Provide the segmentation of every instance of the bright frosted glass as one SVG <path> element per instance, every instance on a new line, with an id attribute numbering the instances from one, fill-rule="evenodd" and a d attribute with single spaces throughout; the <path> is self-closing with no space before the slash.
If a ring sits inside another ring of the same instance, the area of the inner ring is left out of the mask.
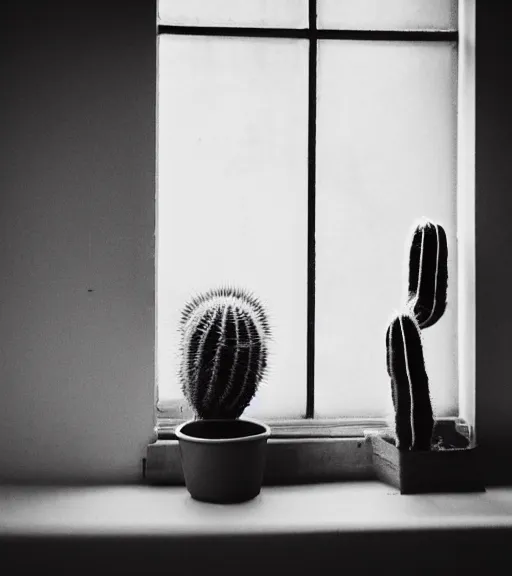
<path id="1" fill-rule="evenodd" d="M 400 30 L 456 30 L 458 26 L 457 17 L 458 0 L 317 0 L 318 28 L 335 29 Z"/>
<path id="2" fill-rule="evenodd" d="M 434 406 L 438 416 L 456 413 L 458 402 L 456 324 L 457 320 L 456 235 L 456 49 L 448 43 L 323 41 L 319 43 L 318 61 L 317 188 L 316 236 L 317 256 L 315 403 L 317 416 L 384 417 L 392 414 L 390 385 L 386 370 L 385 334 L 390 315 L 404 303 L 406 288 L 406 251 L 413 221 L 426 216 L 443 224 L 447 232 L 450 259 L 449 270 L 448 309 L 439 323 L 423 331 L 427 371 L 429 375 Z"/>
<path id="3" fill-rule="evenodd" d="M 158 308 L 157 361 L 160 400 L 182 397 L 176 375 L 178 347 L 177 331 L 181 309 L 191 295 L 221 285 L 235 285 L 251 289 L 268 308 L 273 331 L 269 377 L 244 415 L 256 417 L 297 417 L 304 413 L 306 382 L 307 222 L 307 43 L 301 40 L 208 38 L 165 35 L 159 38 L 159 98 L 157 303 Z"/>
<path id="4" fill-rule="evenodd" d="M 245 26 L 250 27 L 303 28 L 308 26 L 308 0 L 159 0 L 159 23 L 164 24 L 198 26 Z"/>

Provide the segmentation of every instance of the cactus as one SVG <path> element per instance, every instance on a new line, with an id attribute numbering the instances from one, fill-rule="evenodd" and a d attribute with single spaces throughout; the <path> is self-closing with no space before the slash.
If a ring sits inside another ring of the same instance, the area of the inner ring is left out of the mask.
<path id="1" fill-rule="evenodd" d="M 397 447 L 402 450 L 429 450 L 431 445 L 434 421 L 429 389 L 429 383 L 424 361 L 421 330 L 434 325 L 442 316 L 446 310 L 448 274 L 447 258 L 448 254 L 446 233 L 442 226 L 426 220 L 416 226 L 413 233 L 409 258 L 408 299 L 405 312 L 395 316 L 387 328 L 386 337 L 386 354 L 387 371 L 391 379 L 392 399 L 395 412 L 395 427 Z"/>
<path id="2" fill-rule="evenodd" d="M 430 450 L 434 423 L 429 388 L 429 384 L 424 361 L 420 329 L 417 321 L 414 316 L 407 313 L 403 313 L 395 316 L 389 326 L 386 335 L 387 361 L 388 372 L 391 378 L 393 404 L 395 411 L 395 427 L 397 443 L 397 448 L 404 450 Z"/>
<path id="3" fill-rule="evenodd" d="M 181 320 L 181 344 L 182 360 L 180 368 L 180 377 L 184 394 L 200 419 L 222 418 L 233 419 L 240 416 L 253 398 L 267 368 L 267 347 L 270 331 L 264 308 L 255 297 L 241 290 L 224 288 L 210 291 L 191 300 L 184 308 Z"/>
<path id="4" fill-rule="evenodd" d="M 442 226 L 427 220 L 415 228 L 411 243 L 409 265 L 409 295 L 408 304 L 415 316 L 421 329 L 429 327 L 436 323 L 442 316 L 446 308 L 448 274 L 447 257 L 448 253 L 446 233 Z"/>

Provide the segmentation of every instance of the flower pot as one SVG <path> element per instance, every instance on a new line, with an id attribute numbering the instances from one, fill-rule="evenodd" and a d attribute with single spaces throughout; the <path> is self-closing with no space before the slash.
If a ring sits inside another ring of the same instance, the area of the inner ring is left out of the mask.
<path id="1" fill-rule="evenodd" d="M 400 490 L 401 494 L 413 494 L 443 492 L 462 492 L 485 491 L 479 459 L 479 451 L 478 447 L 423 451 L 400 451 L 390 439 L 377 436 L 371 436 L 373 466 L 378 479 Z"/>
<path id="2" fill-rule="evenodd" d="M 187 489 L 193 498 L 202 501 L 218 503 L 235 503 L 250 500 L 260 493 L 266 459 L 267 440 L 270 435 L 270 427 L 258 421 L 246 419 L 211 420 L 190 420 L 176 428 L 175 433 L 178 439 L 185 482 Z"/>

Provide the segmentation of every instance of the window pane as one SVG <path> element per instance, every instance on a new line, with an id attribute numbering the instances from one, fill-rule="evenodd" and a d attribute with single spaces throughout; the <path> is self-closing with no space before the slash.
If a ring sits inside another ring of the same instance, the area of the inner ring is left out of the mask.
<path id="1" fill-rule="evenodd" d="M 158 331 L 157 340 L 159 396 L 163 399 L 182 397 L 176 375 L 178 346 L 177 331 L 181 309 L 191 295 L 222 285 L 236 285 L 252 290 L 267 306 L 273 331 L 269 377 L 244 415 L 258 417 L 285 416 L 298 417 L 305 409 L 307 265 L 307 41 L 293 40 L 174 36 L 166 35 L 159 38 L 158 265 Z"/>
<path id="2" fill-rule="evenodd" d="M 329 29 L 401 30 L 457 30 L 457 0 L 318 0 L 318 27 Z"/>
<path id="3" fill-rule="evenodd" d="M 164 24 L 198 26 L 233 26 L 291 28 L 303 28 L 308 26 L 308 0 L 159 0 L 159 23 Z"/>
<path id="4" fill-rule="evenodd" d="M 445 225 L 449 243 L 449 302 L 446 313 L 439 323 L 423 331 L 427 367 L 435 410 L 438 416 L 454 414 L 458 404 L 456 325 L 457 316 L 456 179 L 456 47 L 448 43 L 398 42 L 323 41 L 319 43 L 317 150 L 317 212 L 316 231 L 317 253 L 316 340 L 316 412 L 320 416 L 382 417 L 392 413 L 390 385 L 386 369 L 385 332 L 391 314 L 404 304 L 406 293 L 406 259 L 412 224 L 419 218 L 428 217 Z"/>

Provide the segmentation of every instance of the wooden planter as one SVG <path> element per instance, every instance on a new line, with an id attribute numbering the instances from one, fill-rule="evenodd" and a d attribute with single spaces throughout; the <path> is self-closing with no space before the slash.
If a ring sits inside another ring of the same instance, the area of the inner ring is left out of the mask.
<path id="1" fill-rule="evenodd" d="M 378 479 L 400 490 L 400 494 L 413 494 L 443 492 L 475 492 L 485 491 L 479 458 L 480 451 L 478 447 L 425 451 L 399 451 L 391 440 L 377 436 L 371 436 L 373 466 Z"/>

